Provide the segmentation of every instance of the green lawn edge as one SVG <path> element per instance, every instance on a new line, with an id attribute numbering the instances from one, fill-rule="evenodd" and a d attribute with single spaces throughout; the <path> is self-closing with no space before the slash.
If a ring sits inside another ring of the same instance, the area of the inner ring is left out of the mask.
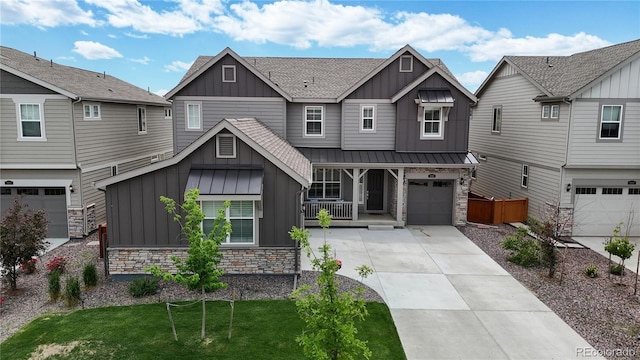
<path id="1" fill-rule="evenodd" d="M 207 316 L 206 341 L 200 341 L 201 303 L 188 306 L 172 307 L 172 315 L 176 325 L 178 341 L 174 341 L 165 303 L 108 307 L 74 311 L 69 313 L 43 315 L 28 324 L 0 345 L 0 359 L 28 359 L 36 356 L 46 350 L 54 354 L 50 359 L 196 359 L 208 357 L 218 359 L 304 359 L 302 349 L 295 341 L 295 337 L 303 331 L 303 324 L 296 311 L 295 303 L 290 300 L 249 300 L 251 301 L 235 301 L 232 336 L 229 341 L 228 336 L 231 307 L 228 301 L 207 301 Z M 366 303 L 369 314 L 365 320 L 358 325 L 359 331 L 358 337 L 366 341 L 373 354 L 371 359 L 402 360 L 406 358 L 388 307 L 384 303 Z"/>

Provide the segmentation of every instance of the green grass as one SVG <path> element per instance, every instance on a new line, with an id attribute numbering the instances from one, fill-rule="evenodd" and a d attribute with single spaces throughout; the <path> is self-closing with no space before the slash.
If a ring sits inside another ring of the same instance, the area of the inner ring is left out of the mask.
<path id="1" fill-rule="evenodd" d="M 200 341 L 201 303 L 189 307 L 171 308 L 179 340 L 174 342 L 165 303 L 81 310 L 66 314 L 45 315 L 33 321 L 0 345 L 0 359 L 30 359 L 45 349 L 57 355 L 46 359 L 199 359 L 203 358 L 232 359 L 303 359 L 302 349 L 295 341 L 295 337 L 302 332 L 303 324 L 296 311 L 294 302 L 287 300 L 237 301 L 235 307 L 232 339 L 227 340 L 230 312 L 229 302 L 207 302 L 207 316 L 206 341 Z M 373 353 L 372 359 L 406 359 L 389 311 L 386 305 L 378 303 L 367 303 L 369 315 L 360 325 L 358 337 L 367 341 Z"/>

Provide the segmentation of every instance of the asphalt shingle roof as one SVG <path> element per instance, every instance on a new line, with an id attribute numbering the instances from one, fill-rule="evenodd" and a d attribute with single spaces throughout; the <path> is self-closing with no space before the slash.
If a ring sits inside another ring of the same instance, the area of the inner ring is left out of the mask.
<path id="1" fill-rule="evenodd" d="M 363 78 L 369 74 L 378 66 L 387 60 L 382 58 L 299 58 L 277 57 L 243 57 L 243 59 L 263 75 L 279 86 L 286 93 L 295 98 L 327 98 L 332 99 L 338 97 Z M 180 82 L 184 81 L 199 70 L 215 56 L 199 56 L 184 76 Z M 453 77 L 449 70 L 440 59 L 427 59 L 432 63 L 440 68 Z M 309 86 L 304 86 L 305 80 Z"/>
<path id="2" fill-rule="evenodd" d="M 640 40 L 633 41 L 602 48 L 574 54 L 570 56 L 505 56 L 505 59 L 512 63 L 550 93 L 554 96 L 568 96 L 579 90 L 608 71 L 640 51 Z"/>
<path id="3" fill-rule="evenodd" d="M 6 66 L 87 100 L 93 100 L 147 104 L 170 105 L 163 97 L 156 95 L 110 75 L 58 64 L 54 62 L 7 47 L 1 46 L 0 51 L 0 63 Z"/>

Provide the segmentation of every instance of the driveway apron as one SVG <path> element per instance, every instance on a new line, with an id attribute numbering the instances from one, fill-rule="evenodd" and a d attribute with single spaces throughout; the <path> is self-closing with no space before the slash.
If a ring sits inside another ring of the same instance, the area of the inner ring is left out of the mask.
<path id="1" fill-rule="evenodd" d="M 339 274 L 360 280 L 355 268 L 361 265 L 368 265 L 376 271 L 363 282 L 378 292 L 389 307 L 408 360 L 439 359 L 561 359 L 584 358 L 587 353 L 592 355 L 595 351 L 588 343 L 534 295 L 453 226 L 416 226 L 392 230 L 344 229 L 331 229 L 326 235 L 326 240 L 344 264 Z M 312 227 L 310 243 L 315 248 L 321 246 L 325 235 L 321 229 Z M 302 270 L 311 270 L 309 259 L 302 258 Z"/>

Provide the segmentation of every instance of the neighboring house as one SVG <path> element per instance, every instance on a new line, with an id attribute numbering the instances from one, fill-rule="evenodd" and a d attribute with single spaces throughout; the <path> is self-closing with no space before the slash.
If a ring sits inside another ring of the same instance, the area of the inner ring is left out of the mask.
<path id="1" fill-rule="evenodd" d="M 66 66 L 7 47 L 0 47 L 0 199 L 2 214 L 11 206 L 15 195 L 23 195 L 23 201 L 33 209 L 46 209 L 49 221 L 47 237 L 52 238 L 72 238 L 81 237 L 95 229 L 98 224 L 106 221 L 104 195 L 93 186 L 94 181 L 143 166 L 172 155 L 171 104 L 162 98 L 109 75 Z"/>
<path id="2" fill-rule="evenodd" d="M 481 163 L 471 187 L 472 191 L 488 197 L 503 198 L 529 197 L 529 214 L 539 218 L 559 207 L 562 217 L 568 219 L 566 232 L 575 235 L 593 235 L 610 236 L 618 222 L 628 223 L 629 214 L 636 215 L 631 234 L 640 236 L 640 40 L 629 42 L 568 56 L 505 56 L 475 93 L 479 100 L 472 112 L 470 131 L 470 147 Z"/>
<path id="3" fill-rule="evenodd" d="M 294 273 L 298 268 L 299 254 L 288 233 L 292 226 L 317 225 L 316 214 L 323 207 L 333 215 L 332 226 L 394 226 L 435 224 L 458 225 L 466 222 L 467 193 L 471 170 L 478 162 L 468 151 L 469 107 L 475 103 L 476 97 L 461 86 L 438 59 L 426 59 L 408 45 L 387 59 L 284 58 L 241 57 L 228 48 L 217 55 L 199 57 L 178 85 L 165 96 L 173 102 L 174 150 L 176 157 L 133 172 L 100 181 L 96 185 L 106 191 L 108 208 L 109 264 L 111 274 L 139 273 L 152 262 L 170 266 L 169 254 L 184 253 L 186 243 L 179 240 L 179 229 L 165 212 L 158 196 L 167 195 L 182 202 L 184 193 L 191 188 L 199 188 L 203 209 L 212 218 L 220 200 L 232 200 L 228 215 L 234 231 L 223 246 L 225 270 L 230 273 Z"/>

